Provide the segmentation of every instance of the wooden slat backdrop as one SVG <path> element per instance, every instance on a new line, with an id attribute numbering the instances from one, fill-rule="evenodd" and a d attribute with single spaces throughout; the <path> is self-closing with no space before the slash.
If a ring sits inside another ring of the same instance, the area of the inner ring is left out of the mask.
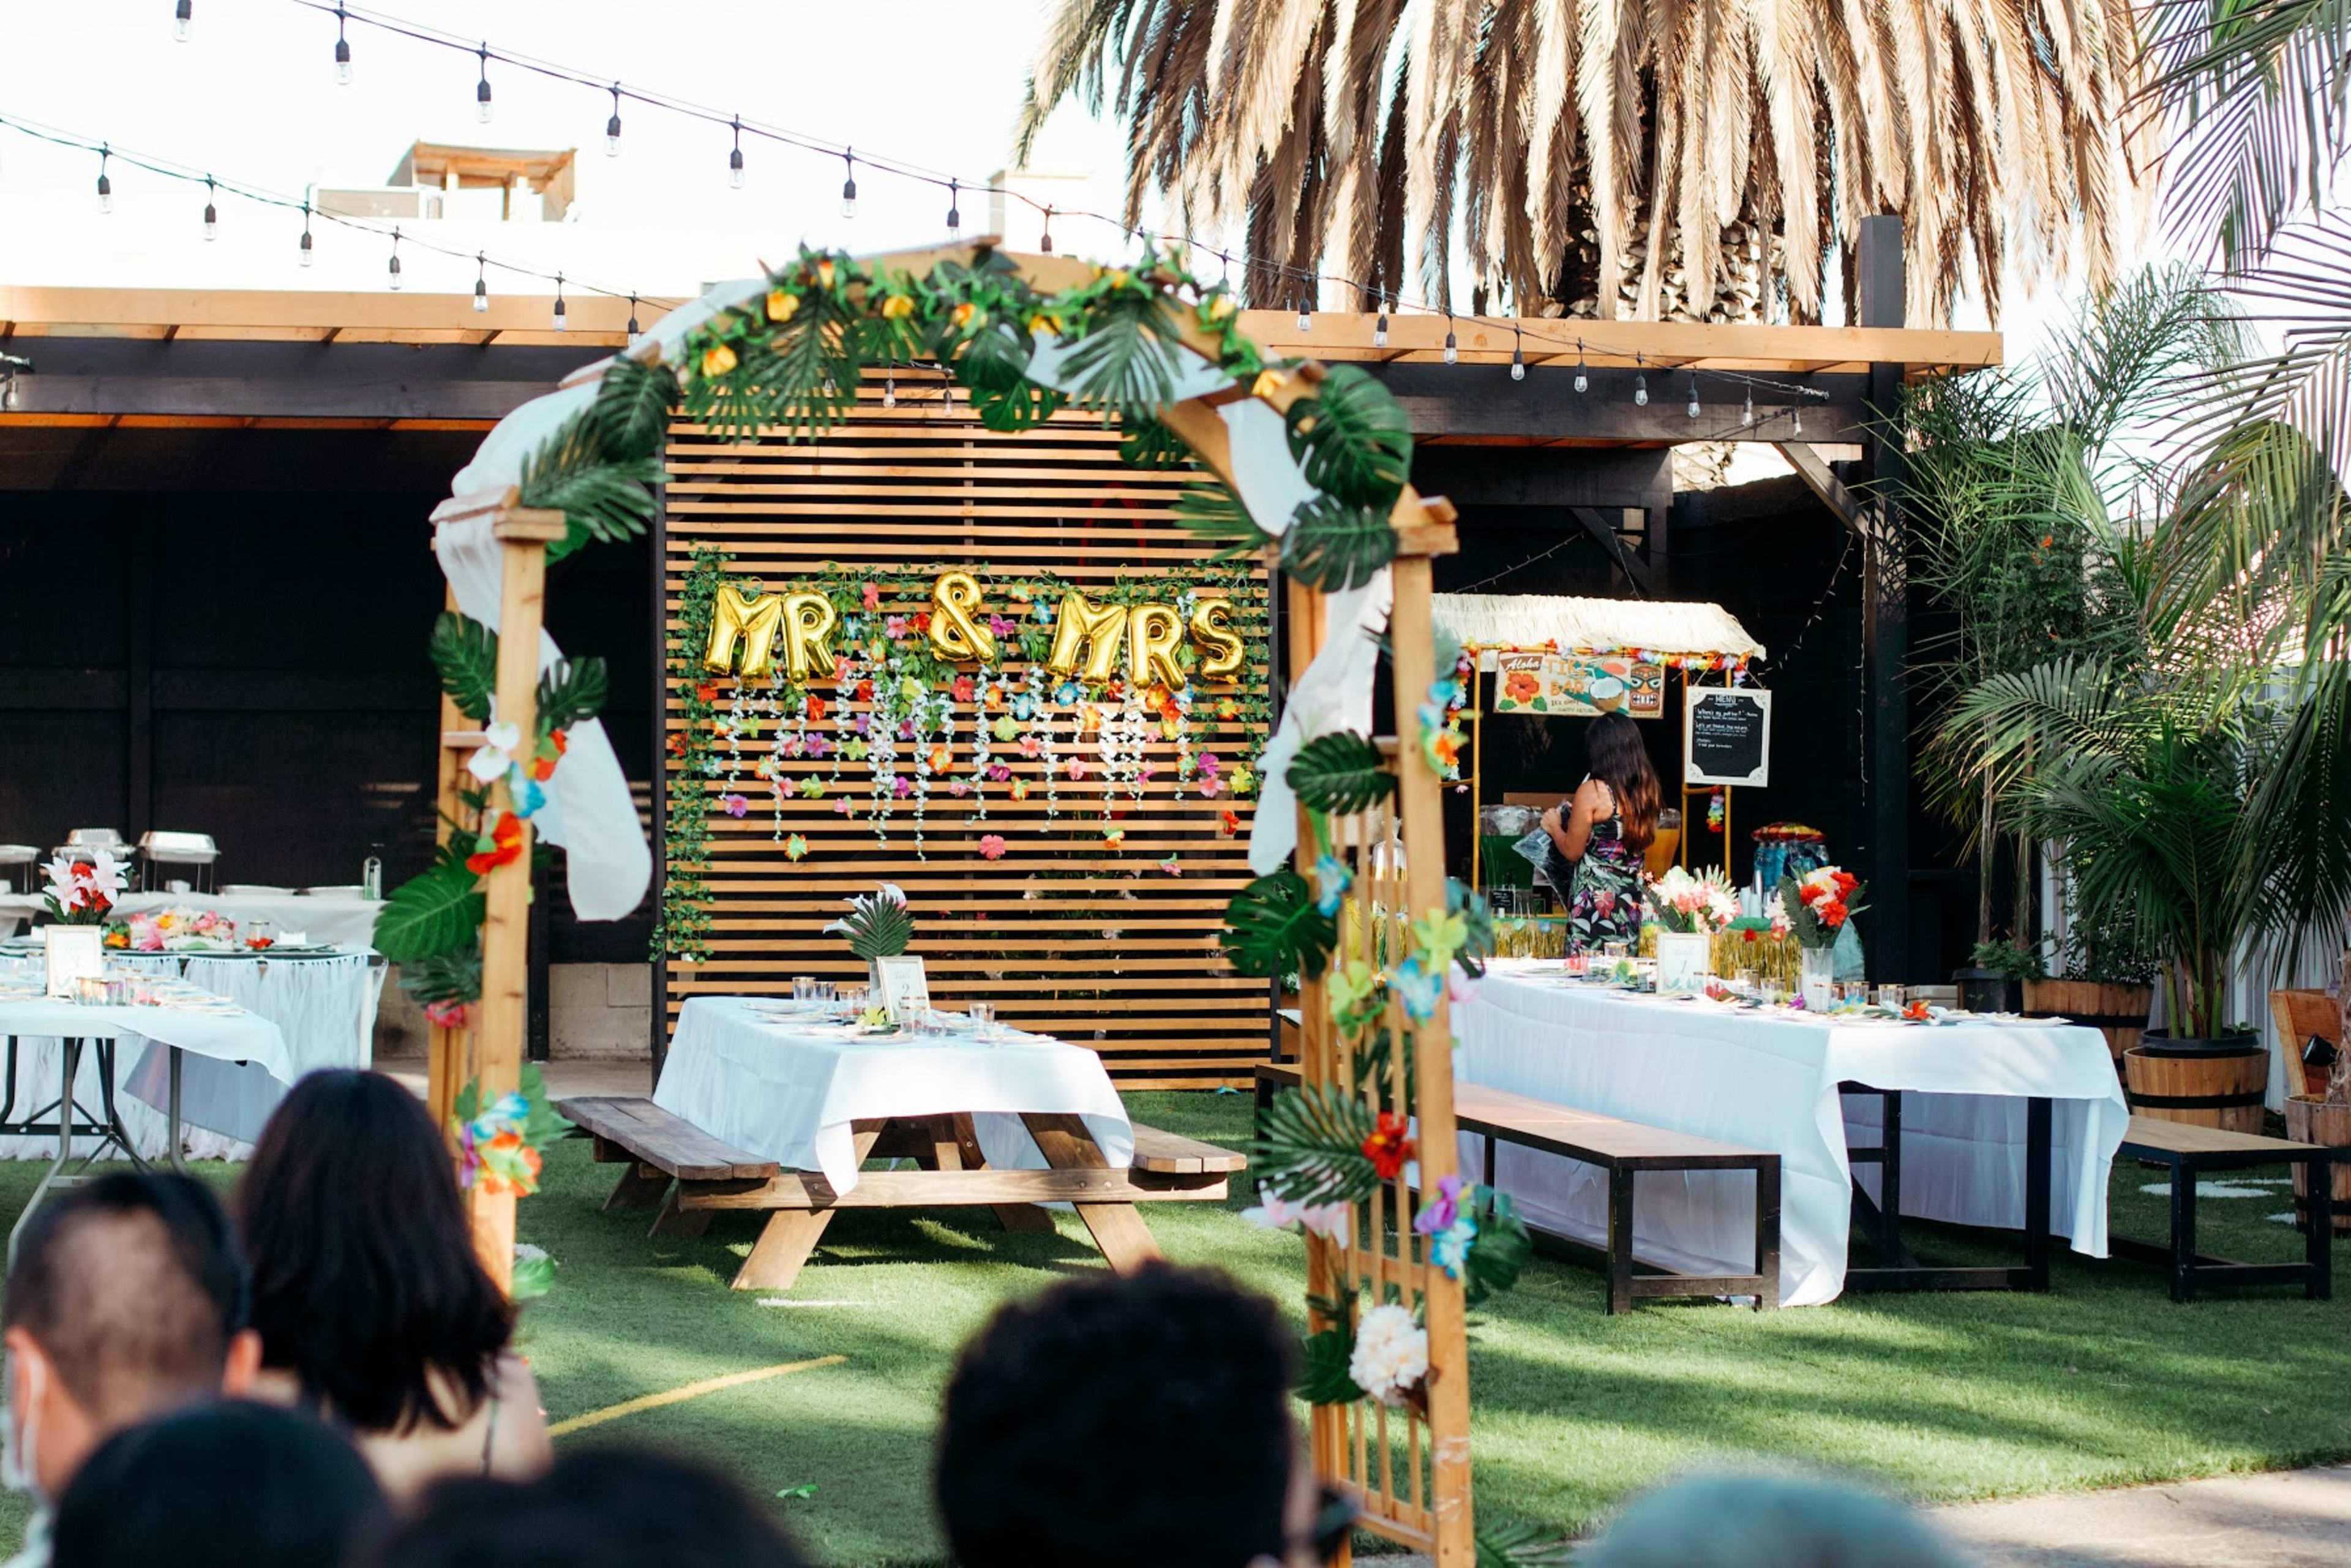
<path id="1" fill-rule="evenodd" d="M 1240 1082 L 1266 1051 L 1268 984 L 1232 975 L 1216 948 L 1225 903 L 1248 879 L 1244 845 L 1255 799 L 1201 798 L 1196 779 L 1175 797 L 1177 749 L 1151 721 L 1144 753 L 1157 772 L 1123 818 L 1124 846 L 1113 852 L 1102 841 L 1101 769 L 1092 742 L 1060 748 L 1088 762 L 1089 778 L 1058 781 L 1059 815 L 1049 828 L 1040 766 L 998 742 L 994 755 L 1032 787 L 1026 803 L 991 785 L 985 821 L 935 782 L 924 831 L 927 860 L 914 854 L 913 802 L 899 802 L 885 847 L 875 842 L 865 765 L 846 763 L 833 794 L 783 802 L 783 832 L 805 835 L 810 853 L 795 864 L 777 841 L 771 793 L 748 769 L 774 743 L 768 734 L 740 742 L 747 816 L 711 816 L 709 961 L 668 966 L 669 1024 L 692 995 L 789 992 L 794 975 L 862 978 L 841 938 L 820 934 L 848 896 L 891 880 L 908 893 L 935 1004 L 993 1001 L 1004 1020 L 1096 1048 L 1122 1085 L 1203 1088 Z M 935 377 L 899 372 L 897 407 L 883 409 L 879 377 L 862 386 L 855 416 L 819 443 L 726 444 L 691 423 L 674 426 L 667 457 L 665 612 L 674 629 L 697 547 L 731 551 L 727 575 L 782 589 L 828 564 L 898 574 L 994 567 L 988 609 L 1010 614 L 1000 583 L 1043 571 L 1099 594 L 1119 579 L 1168 573 L 1193 581 L 1203 554 L 1168 509 L 1187 476 L 1127 468 L 1099 417 L 1065 414 L 1026 434 L 994 434 L 968 416 L 961 396 L 946 407 Z M 1213 716 L 1215 696 L 1236 687 L 1196 685 L 1190 748 L 1218 754 L 1227 770 L 1255 755 L 1262 736 Z M 1234 594 L 1236 629 L 1254 644 L 1264 637 L 1263 577 Z M 957 709 L 956 773 L 969 772 L 971 709 Z M 981 859 L 977 841 L 992 831 L 1008 841 L 1002 859 Z M 684 726 L 674 680 L 665 700 L 665 730 Z M 829 762 L 786 762 L 787 770 L 831 778 Z M 890 613 L 927 608 L 928 601 L 884 602 Z M 1242 821 L 1238 836 L 1220 830 L 1228 807 Z"/>

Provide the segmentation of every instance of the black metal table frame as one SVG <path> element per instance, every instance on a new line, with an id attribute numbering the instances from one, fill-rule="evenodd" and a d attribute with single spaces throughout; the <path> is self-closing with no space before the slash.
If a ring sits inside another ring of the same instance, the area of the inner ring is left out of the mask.
<path id="1" fill-rule="evenodd" d="M 1850 1166 L 1876 1165 L 1880 1171 L 1879 1198 L 1872 1201 L 1855 1173 L 1852 1177 L 1853 1210 L 1877 1257 L 1875 1267 L 1846 1269 L 1844 1292 L 1868 1292 L 1990 1290 L 2045 1292 L 2050 1289 L 2051 1228 L 2053 1148 L 2053 1104 L 2050 1096 L 2026 1098 L 2025 1204 L 2022 1266 L 1934 1267 L 1920 1264 L 1900 1239 L 1902 1152 L 1901 1091 L 1849 1082 L 1839 1084 L 1840 1095 L 1877 1095 L 1883 1107 L 1880 1144 L 1876 1147 L 1847 1148 Z"/>
<path id="2" fill-rule="evenodd" d="M 74 1183 L 112 1146 L 141 1171 L 152 1168 L 121 1123 L 115 1090 L 116 1037 L 60 1037 L 59 1097 L 19 1120 L 14 1120 L 20 1040 L 12 1034 L 5 1039 L 5 1094 L 0 1097 L 0 1136 L 38 1136 L 55 1131 L 57 1149 L 8 1234 L 7 1257 L 12 1263 L 20 1234 L 52 1187 Z M 174 1171 L 188 1175 L 181 1145 L 182 1051 L 168 1044 L 168 1161 Z M 76 1099 L 74 1086 L 85 1047 L 95 1048 L 101 1112 L 96 1115 Z M 66 1167 L 75 1163 L 72 1148 L 76 1137 L 99 1137 L 99 1145 L 79 1159 L 79 1172 L 68 1176 Z"/>

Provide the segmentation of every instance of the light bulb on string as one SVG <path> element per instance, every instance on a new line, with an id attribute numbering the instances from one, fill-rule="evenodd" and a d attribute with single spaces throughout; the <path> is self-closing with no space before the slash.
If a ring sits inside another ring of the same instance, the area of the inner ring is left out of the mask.
<path id="1" fill-rule="evenodd" d="M 313 239 L 310 225 L 311 207 L 307 201 L 303 204 L 303 228 L 299 242 L 298 256 L 299 266 L 307 268 L 313 265 Z"/>
<path id="2" fill-rule="evenodd" d="M 1800 437 L 1803 433 L 1801 404 L 1797 404 L 1792 409 L 1792 434 Z"/>
<path id="3" fill-rule="evenodd" d="M 730 152 L 728 163 L 729 170 L 728 182 L 731 188 L 739 189 L 744 187 L 746 181 L 745 164 L 740 144 L 741 122 L 738 115 L 732 119 L 734 144 Z"/>
<path id="4" fill-rule="evenodd" d="M 1695 371 L 1691 371 L 1688 380 L 1688 399 L 1686 411 L 1688 417 L 1695 420 L 1701 416 L 1701 407 Z"/>
<path id="5" fill-rule="evenodd" d="M 185 43 L 190 41 L 192 34 L 192 0 L 176 0 L 172 34 L 176 42 Z"/>
<path id="6" fill-rule="evenodd" d="M 108 162 L 110 153 L 109 147 L 102 143 L 100 151 L 100 171 L 96 183 L 96 192 L 101 214 L 110 214 L 114 210 L 111 182 L 108 171 Z"/>
<path id="7" fill-rule="evenodd" d="M 637 315 L 639 298 L 632 294 L 630 298 L 630 314 L 626 322 L 625 334 L 632 347 L 642 333 Z"/>
<path id="8" fill-rule="evenodd" d="M 486 287 L 486 256 L 477 252 L 477 277 L 471 308 L 477 313 L 486 313 L 490 307 Z"/>
<path id="9" fill-rule="evenodd" d="M 1514 343 L 1510 370 L 1510 379 L 1514 382 L 1523 382 L 1526 374 L 1522 348 L 1522 334 L 1520 329 L 1513 326 Z"/>
<path id="10" fill-rule="evenodd" d="M 962 218 L 959 204 L 959 181 L 950 178 L 949 184 L 950 205 L 946 216 L 946 233 L 950 240 L 956 240 L 961 238 Z"/>
<path id="11" fill-rule="evenodd" d="M 1584 360 L 1583 342 L 1580 338 L 1577 342 L 1578 351 L 1578 361 L 1573 385 L 1573 391 L 1579 394 L 1586 392 L 1589 387 L 1588 371 Z"/>
<path id="12" fill-rule="evenodd" d="M 492 120 L 495 113 L 492 89 L 486 76 L 486 63 L 489 57 L 488 47 L 486 42 L 477 52 L 480 62 L 480 76 L 477 83 L 475 110 L 477 121 L 486 124 Z"/>
<path id="13" fill-rule="evenodd" d="M 1741 419 L 1742 426 L 1751 426 L 1755 423 L 1755 413 L 1752 394 L 1752 387 L 1750 383 L 1746 390 Z"/>
<path id="14" fill-rule="evenodd" d="M 339 86 L 351 86 L 354 75 L 351 50 L 346 34 L 348 13 L 340 4 L 335 12 L 338 21 L 338 37 L 334 50 L 335 79 Z"/>
<path id="15" fill-rule="evenodd" d="M 1458 351 L 1453 319 L 1448 313 L 1447 320 L 1448 328 L 1443 345 L 1442 361 L 1448 365 L 1458 364 Z"/>
<path id="16" fill-rule="evenodd" d="M 894 409 L 897 405 L 897 396 L 895 392 L 893 373 L 885 373 L 885 385 L 881 405 L 885 409 Z"/>
<path id="17" fill-rule="evenodd" d="M 1383 299 L 1374 325 L 1372 341 L 1375 350 L 1388 347 L 1390 333 L 1388 301 Z"/>
<path id="18" fill-rule="evenodd" d="M 1301 335 L 1311 331 L 1312 325 L 1312 305 L 1315 294 L 1319 292 L 1319 277 L 1310 284 L 1306 292 L 1301 297 L 1295 327 Z"/>
<path id="19" fill-rule="evenodd" d="M 1050 228 L 1054 209 L 1049 204 L 1044 208 L 1040 235 L 1040 249 L 1042 254 L 1051 254 L 1054 248 Z"/>
<path id="20" fill-rule="evenodd" d="M 605 129 L 604 152 L 608 158 L 617 158 L 622 152 L 621 85 L 615 82 L 610 89 L 612 99 L 612 111 Z"/>
<path id="21" fill-rule="evenodd" d="M 400 230 L 396 225 L 392 237 L 392 250 L 388 267 L 388 288 L 396 291 L 402 287 L 402 266 L 398 249 L 401 235 Z"/>
<path id="22" fill-rule="evenodd" d="M 216 241 L 218 235 L 218 218 L 215 202 L 216 194 L 216 185 L 213 177 L 208 175 L 204 178 L 207 188 L 207 201 L 204 211 L 203 237 L 207 242 Z"/>
<path id="23" fill-rule="evenodd" d="M 857 207 L 857 187 L 854 176 L 853 152 L 845 150 L 843 155 L 847 175 L 841 189 L 841 214 L 843 218 L 855 218 Z"/>
<path id="24" fill-rule="evenodd" d="M 553 304 L 552 315 L 554 330 L 560 332 L 568 329 L 567 306 L 562 289 L 565 276 L 559 272 L 556 277 L 556 293 Z"/>

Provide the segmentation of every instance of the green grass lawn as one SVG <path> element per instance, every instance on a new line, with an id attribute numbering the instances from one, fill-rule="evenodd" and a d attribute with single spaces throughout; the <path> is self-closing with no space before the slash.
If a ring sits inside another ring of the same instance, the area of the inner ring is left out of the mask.
<path id="1" fill-rule="evenodd" d="M 1633 1490 L 1709 1459 L 1778 1459 L 1849 1468 L 1928 1500 L 2081 1488 L 2304 1463 L 2351 1454 L 2351 1301 L 2307 1302 L 2285 1290 L 2240 1293 L 2174 1307 L 2156 1269 L 2058 1256 L 2053 1293 L 1886 1295 L 1763 1315 L 1711 1303 L 1661 1305 L 1607 1318 L 1596 1273 L 1545 1259 L 1472 1322 L 1476 1469 L 1479 1509 L 1580 1531 Z M 776 1504 L 821 1561 L 845 1566 L 939 1563 L 926 1479 L 939 1396 L 956 1348 L 999 1302 L 1100 1263 L 1072 1216 L 1055 1237 L 1006 1234 L 983 1209 L 922 1218 L 852 1210 L 837 1218 L 817 1259 L 781 1300 L 725 1288 L 757 1227 L 753 1217 L 722 1216 L 700 1239 L 647 1239 L 644 1214 L 599 1211 L 613 1175 L 575 1140 L 554 1152 L 546 1193 L 524 1203 L 521 1231 L 559 1260 L 556 1292 L 528 1309 L 523 1334 L 554 1420 L 729 1373 L 836 1354 L 845 1362 L 624 1416 L 560 1441 L 661 1444 L 719 1464 L 763 1497 L 813 1484 L 814 1493 Z M 1179 1262 L 1217 1264 L 1300 1311 L 1301 1242 L 1242 1221 L 1231 1205 L 1158 1205 L 1144 1211 L 1165 1252 Z M 2207 1249 L 2250 1259 L 2298 1257 L 2299 1236 L 2264 1218 L 2290 1206 L 2281 1188 L 2259 1197 L 2204 1201 L 2201 1237 Z M 1247 1134 L 1246 1095 L 1131 1094 L 1137 1119 L 1238 1147 Z M 2130 1165 L 2115 1173 L 2116 1228 L 2159 1235 L 2162 1203 L 2138 1190 L 2162 1175 Z M 1914 1226 L 1929 1258 L 1967 1262 L 1994 1255 L 1975 1239 Z M 12 1218 L 37 1167 L 0 1165 L 0 1209 Z M 13 1549 L 20 1506 L 0 1516 L 0 1542 Z"/>

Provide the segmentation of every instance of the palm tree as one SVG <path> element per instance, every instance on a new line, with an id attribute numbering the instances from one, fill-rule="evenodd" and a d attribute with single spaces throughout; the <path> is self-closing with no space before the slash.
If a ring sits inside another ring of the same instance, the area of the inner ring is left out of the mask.
<path id="1" fill-rule="evenodd" d="M 1519 313 L 1706 319 L 1818 319 L 1828 266 L 1850 263 L 1862 216 L 1889 211 L 1906 217 L 1911 321 L 1944 323 L 1970 266 L 1995 314 L 2003 262 L 2061 277 L 2077 247 L 2094 287 L 2110 279 L 2131 225 L 2132 193 L 2149 170 L 2151 120 L 2127 114 L 2140 60 L 2130 0 L 2069 5 L 1972 0 L 1932 7 L 1896 0 L 1058 0 L 1018 130 L 1021 156 L 1050 110 L 1073 92 L 1098 112 L 1108 103 L 1129 125 L 1128 224 L 1138 225 L 1155 188 L 1188 223 L 1247 235 L 1252 301 L 1290 305 L 1306 277 L 1338 270 L 1379 296 L 1421 288 L 1447 305 L 1457 228 L 1475 299 L 1506 298 Z"/>

